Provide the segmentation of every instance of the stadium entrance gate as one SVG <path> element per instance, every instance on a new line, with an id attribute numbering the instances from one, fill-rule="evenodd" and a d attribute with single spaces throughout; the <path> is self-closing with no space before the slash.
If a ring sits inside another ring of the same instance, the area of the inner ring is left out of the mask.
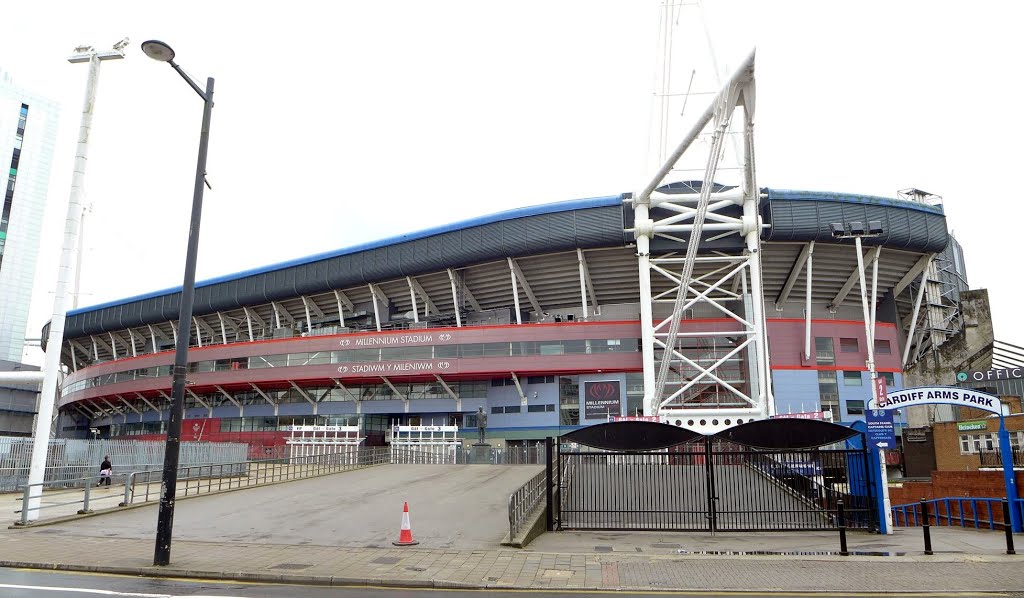
<path id="1" fill-rule="evenodd" d="M 774 419 L 749 422 L 709 436 L 666 424 L 639 421 L 607 423 L 580 429 L 557 440 L 548 465 L 550 489 L 549 530 L 592 530 L 739 531 L 827 530 L 839 527 L 838 509 L 842 500 L 847 528 L 870 528 L 878 524 L 863 434 L 843 426 L 814 420 Z"/>
<path id="2" fill-rule="evenodd" d="M 458 436 L 458 426 L 411 426 L 393 425 L 389 439 L 391 458 L 391 464 L 456 464 L 458 451 L 462 445 L 462 440 Z"/>

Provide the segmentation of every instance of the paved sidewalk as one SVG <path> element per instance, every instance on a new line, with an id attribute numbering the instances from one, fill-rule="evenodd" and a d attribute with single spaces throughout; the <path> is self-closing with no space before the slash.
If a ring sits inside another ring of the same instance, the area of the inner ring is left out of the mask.
<path id="1" fill-rule="evenodd" d="M 778 546 L 826 547 L 834 534 L 763 534 L 715 536 L 713 554 L 680 554 L 678 546 L 709 545 L 709 539 L 682 534 L 547 534 L 531 549 L 450 550 L 430 547 L 427 538 L 421 546 L 404 548 L 360 548 L 329 546 L 174 540 L 171 567 L 152 567 L 154 541 L 135 538 L 114 538 L 83 534 L 71 523 L 43 527 L 0 530 L 0 565 L 155 576 L 201 577 L 327 585 L 378 585 L 408 587 L 480 588 L 680 590 L 729 590 L 809 592 L 823 591 L 965 593 L 1024 591 L 1023 557 L 1001 554 L 999 533 L 936 529 L 934 557 L 908 547 L 920 538 L 915 532 L 887 536 L 851 533 L 850 550 L 873 553 L 880 546 L 902 546 L 909 549 L 898 556 L 840 556 L 823 551 L 781 555 L 749 554 Z M 544 550 L 547 545 L 559 551 Z"/>

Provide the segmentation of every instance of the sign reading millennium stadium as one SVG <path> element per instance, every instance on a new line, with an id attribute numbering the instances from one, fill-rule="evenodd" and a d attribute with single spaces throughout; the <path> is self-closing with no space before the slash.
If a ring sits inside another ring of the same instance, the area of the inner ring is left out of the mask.
<path id="1" fill-rule="evenodd" d="M 977 408 L 997 414 L 1001 414 L 1001 404 L 998 397 L 990 394 L 969 389 L 953 387 L 916 387 L 892 392 L 874 408 L 881 409 L 894 409 L 911 406 L 931 404 L 951 404 L 959 406 Z"/>

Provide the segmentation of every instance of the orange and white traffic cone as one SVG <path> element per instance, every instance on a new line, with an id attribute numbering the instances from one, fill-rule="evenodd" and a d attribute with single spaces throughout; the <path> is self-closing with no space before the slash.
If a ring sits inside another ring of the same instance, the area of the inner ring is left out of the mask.
<path id="1" fill-rule="evenodd" d="M 400 534 L 398 541 L 393 542 L 393 545 L 400 546 L 407 546 L 420 544 L 418 542 L 413 540 L 410 522 L 408 502 L 404 502 Z"/>

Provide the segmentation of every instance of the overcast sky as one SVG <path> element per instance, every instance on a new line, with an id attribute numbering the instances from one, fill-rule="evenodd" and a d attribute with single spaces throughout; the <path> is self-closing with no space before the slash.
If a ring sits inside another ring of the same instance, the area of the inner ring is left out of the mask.
<path id="1" fill-rule="evenodd" d="M 154 37 L 175 47 L 178 63 L 200 82 L 216 77 L 208 173 L 198 267 L 200 280 L 510 208 L 636 190 L 647 182 L 659 11 L 658 0 L 310 2 L 175 2 L 169 6 L 135 2 L 88 3 L 54 0 L 24 3 L 0 23 L 0 65 L 17 83 L 62 102 L 63 108 L 29 337 L 49 319 L 87 66 L 65 61 L 79 43 L 105 49 L 126 35 L 132 39 L 126 60 L 103 64 L 86 179 L 88 214 L 80 305 L 84 306 L 181 285 L 202 101 L 170 68 L 145 58 L 138 44 Z M 1021 199 L 1013 181 L 1019 177 L 1022 133 L 1020 67 L 1024 11 L 1017 2 L 784 2 L 708 0 L 707 16 L 720 68 L 727 71 L 756 46 L 758 183 L 762 186 L 895 196 L 896 190 L 914 186 L 944 196 L 949 226 L 965 248 L 971 287 L 990 289 L 999 340 L 1024 345 L 1024 321 L 1017 316 Z M 679 26 L 703 34 L 695 9 L 683 8 Z M 673 81 L 686 87 L 691 66 L 675 61 Z M 686 111 L 699 113 L 706 102 L 695 95 Z M 699 78 L 711 72 L 706 60 L 694 60 Z M 41 351 L 34 348 L 26 360 L 41 363 Z"/>

